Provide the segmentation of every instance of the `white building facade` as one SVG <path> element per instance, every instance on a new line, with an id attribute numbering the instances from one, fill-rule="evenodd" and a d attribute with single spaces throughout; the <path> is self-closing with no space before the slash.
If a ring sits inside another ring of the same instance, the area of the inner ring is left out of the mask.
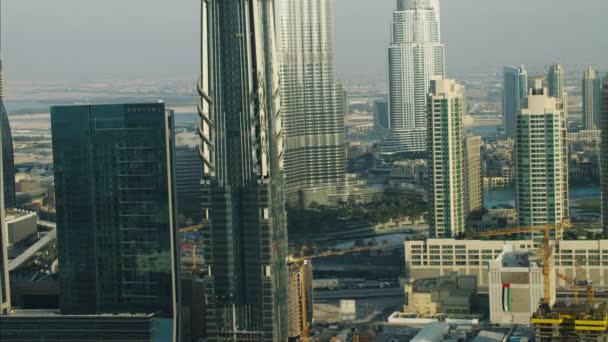
<path id="1" fill-rule="evenodd" d="M 334 71 L 333 17 L 333 0 L 275 0 L 275 7 L 278 29 L 278 43 L 280 70 L 283 119 L 285 138 L 285 191 L 288 202 L 292 204 L 298 203 L 306 207 L 313 201 L 325 204 L 344 182 L 346 166 L 346 148 L 344 124 L 345 115 L 343 87 L 335 82 Z"/>
<path id="2" fill-rule="evenodd" d="M 427 94 L 431 79 L 445 76 L 445 65 L 444 46 L 440 40 L 440 25 L 438 0 L 397 0 L 397 10 L 393 13 L 392 36 L 391 43 L 388 49 L 389 65 L 389 114 L 390 134 L 381 146 L 382 152 L 387 153 L 412 152 L 426 152 L 427 120 L 426 116 L 427 102 Z"/>
<path id="3" fill-rule="evenodd" d="M 523 99 L 522 107 L 517 117 L 517 138 L 515 146 L 516 172 L 516 203 L 521 226 L 538 226 L 550 223 L 559 223 L 568 217 L 568 175 L 567 152 L 567 123 L 561 100 L 549 96 L 547 88 L 540 89 L 530 89 L 528 96 Z"/>
<path id="4" fill-rule="evenodd" d="M 463 87 L 454 80 L 440 79 L 442 80 L 431 80 L 428 98 L 428 141 L 429 190 L 429 214 L 430 234 L 434 237 L 452 237 L 464 232 L 465 226 L 465 193 L 463 135 L 463 119 L 465 107 Z"/>

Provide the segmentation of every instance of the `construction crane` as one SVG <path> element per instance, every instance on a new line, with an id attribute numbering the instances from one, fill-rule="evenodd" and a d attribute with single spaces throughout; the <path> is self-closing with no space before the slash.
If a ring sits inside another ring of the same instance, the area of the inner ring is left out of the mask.
<path id="1" fill-rule="evenodd" d="M 580 270 L 583 274 L 585 280 L 584 280 L 582 285 L 586 287 L 587 293 L 587 304 L 592 305 L 594 305 L 595 301 L 595 289 L 594 289 L 592 280 L 589 277 L 587 270 L 581 266 L 581 261 L 585 261 L 586 262 L 590 260 L 586 259 L 581 259 L 577 258 L 576 260 L 575 258 L 575 263 L 576 269 Z"/>
<path id="2" fill-rule="evenodd" d="M 196 253 L 197 247 L 196 245 L 190 245 L 182 244 L 181 246 L 182 250 L 187 250 L 191 251 L 192 255 L 192 270 L 195 271 L 196 269 L 197 264 L 196 260 L 197 261 L 196 257 L 197 257 Z"/>
<path id="3" fill-rule="evenodd" d="M 203 229 L 208 227 L 202 224 L 197 224 L 199 225 L 194 225 L 182 228 L 179 229 L 180 233 L 186 233 Z"/>
<path id="4" fill-rule="evenodd" d="M 290 256 L 287 260 L 287 265 L 294 265 L 298 268 L 300 275 L 300 299 L 302 315 L 301 314 L 302 331 L 300 335 L 301 341 L 308 341 L 308 331 L 309 329 L 307 313 L 308 308 L 306 287 L 307 281 L 307 275 L 304 269 L 306 262 L 315 259 L 326 257 L 337 256 L 360 252 L 373 250 L 378 248 L 382 245 L 369 245 L 371 246 L 355 247 L 348 249 L 336 251 L 331 251 L 310 255 L 306 255 L 306 251 L 311 248 L 304 246 L 301 249 L 300 256 Z"/>
<path id="5" fill-rule="evenodd" d="M 568 283 L 572 284 L 574 293 L 574 304 L 578 306 L 578 287 L 580 283 L 578 283 L 575 279 L 563 274 L 556 271 L 556 273 L 557 277 L 567 282 Z"/>
<path id="6" fill-rule="evenodd" d="M 544 290 L 543 297 L 541 300 L 543 304 L 550 305 L 551 299 L 551 288 L 550 284 L 551 274 L 551 267 L 553 255 L 553 249 L 550 242 L 550 236 L 552 231 L 555 230 L 555 238 L 558 239 L 562 236 L 564 230 L 572 227 L 569 219 L 565 219 L 561 223 L 553 224 L 547 224 L 542 226 L 530 227 L 523 227 L 502 229 L 485 231 L 479 233 L 479 237 L 489 237 L 506 235 L 527 234 L 533 234 L 539 232 L 543 233 L 542 245 L 540 250 L 542 263 L 543 275 L 543 286 Z"/>

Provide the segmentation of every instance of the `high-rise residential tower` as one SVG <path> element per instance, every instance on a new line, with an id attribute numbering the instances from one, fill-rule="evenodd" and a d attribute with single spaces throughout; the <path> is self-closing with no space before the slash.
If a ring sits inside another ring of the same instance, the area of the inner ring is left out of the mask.
<path id="1" fill-rule="evenodd" d="M 465 231 L 465 193 L 463 137 L 463 121 L 465 108 L 463 87 L 454 80 L 442 79 L 431 81 L 428 97 L 428 139 L 429 195 L 430 236 L 438 238 L 445 237 L 454 237 Z"/>
<path id="2" fill-rule="evenodd" d="M 585 71 L 583 77 L 583 126 L 584 130 L 595 130 L 600 128 L 600 102 L 601 80 L 595 69 L 590 65 Z"/>
<path id="3" fill-rule="evenodd" d="M 564 76 L 565 78 L 565 72 L 563 66 L 560 64 L 555 63 L 549 67 L 547 78 L 549 90 L 549 96 L 557 98 L 562 101 L 566 118 L 568 118 L 568 100 L 569 94 L 565 87 Z"/>
<path id="4" fill-rule="evenodd" d="M 278 30 L 277 39 L 279 54 L 285 151 L 284 164 L 286 197 L 289 203 L 307 207 L 312 200 L 325 205 L 330 197 L 345 180 L 346 158 L 345 132 L 344 128 L 345 112 L 342 104 L 343 96 L 342 87 L 334 81 L 333 0 L 275 0 L 275 6 Z"/>
<path id="5" fill-rule="evenodd" d="M 601 172 L 602 206 L 602 214 L 604 238 L 608 238 L 608 75 L 602 79 L 601 100 L 601 141 L 602 141 L 600 149 Z"/>
<path id="6" fill-rule="evenodd" d="M 206 281 L 207 327 L 208 341 L 286 341 L 288 336 L 287 289 L 287 241 L 283 187 L 283 136 L 279 76 L 275 41 L 274 4 L 272 0 L 210 0 L 202 2 L 202 76 L 197 87 L 202 100 L 199 105 L 201 146 L 200 153 L 203 160 L 203 222 L 208 226 L 204 231 L 204 256 L 208 271 Z"/>
<path id="7" fill-rule="evenodd" d="M 531 227 L 543 225 L 549 223 L 561 223 L 568 215 L 568 183 L 567 153 L 567 127 L 563 105 L 560 100 L 549 96 L 547 88 L 540 89 L 530 89 L 528 96 L 524 97 L 521 110 L 517 117 L 517 133 L 515 157 L 516 161 L 516 202 L 521 226 Z"/>
<path id="8" fill-rule="evenodd" d="M 468 136 L 464 138 L 464 152 L 465 192 L 465 210 L 466 216 L 483 208 L 483 186 L 482 163 L 481 153 L 482 141 L 481 136 Z"/>
<path id="9" fill-rule="evenodd" d="M 528 83 L 528 73 L 524 66 L 505 66 L 503 69 L 504 82 L 503 83 L 503 122 L 505 134 L 508 137 L 515 137 L 516 131 L 516 116 L 521 107 L 522 98 L 527 95 Z"/>
<path id="10" fill-rule="evenodd" d="M 51 107 L 51 121 L 56 192 L 58 257 L 60 270 L 60 308 L 63 315 L 87 315 L 103 313 L 157 313 L 159 332 L 166 341 L 178 341 L 179 298 L 178 294 L 179 248 L 175 213 L 173 141 L 173 114 L 166 111 L 163 103 L 135 104 L 61 106 Z"/>
<path id="11" fill-rule="evenodd" d="M 380 149 L 385 153 L 414 152 L 425 152 L 427 140 L 427 95 L 431 78 L 445 76 L 445 65 L 444 46 L 441 42 L 440 37 L 439 8 L 437 0 L 397 0 L 397 10 L 393 13 L 392 36 L 391 43 L 388 49 L 389 65 L 389 116 L 390 132 Z"/>

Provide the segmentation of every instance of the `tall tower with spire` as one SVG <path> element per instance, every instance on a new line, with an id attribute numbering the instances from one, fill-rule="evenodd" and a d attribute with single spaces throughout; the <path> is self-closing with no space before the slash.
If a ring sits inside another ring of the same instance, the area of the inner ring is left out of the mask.
<path id="1" fill-rule="evenodd" d="M 4 207 L 11 208 L 16 206 L 15 177 L 14 157 L 12 136 L 7 111 L 4 102 L 4 90 L 3 67 L 2 55 L 1 36 L 1 29 L 0 31 L 0 127 L 2 143 L 2 149 L 1 147 L 3 161 L 4 201 Z M 0 10 L 0 18 L 1 16 L 1 8 Z"/>
<path id="2" fill-rule="evenodd" d="M 390 133 L 382 147 L 383 153 L 416 152 L 425 152 L 427 143 L 427 95 L 431 79 L 445 76 L 445 67 L 444 46 L 441 42 L 440 35 L 439 0 L 397 0 L 397 8 L 393 15 L 392 40 L 388 50 L 389 64 L 389 115 Z"/>
<path id="3" fill-rule="evenodd" d="M 201 100 L 198 109 L 201 118 L 199 132 L 201 139 L 200 154 L 203 161 L 203 211 L 204 257 L 207 268 L 206 287 L 207 332 L 209 342 L 236 341 L 285 342 L 288 334 L 287 289 L 287 242 L 283 186 L 283 136 L 281 102 L 275 32 L 273 0 L 203 0 L 202 5 L 202 74 L 198 87 Z"/>

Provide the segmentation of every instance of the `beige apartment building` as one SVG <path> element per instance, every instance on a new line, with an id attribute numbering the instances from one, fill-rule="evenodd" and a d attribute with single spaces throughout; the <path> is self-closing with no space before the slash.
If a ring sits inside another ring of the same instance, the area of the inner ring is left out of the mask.
<path id="1" fill-rule="evenodd" d="M 460 275 L 473 275 L 477 277 L 478 287 L 487 288 L 489 283 L 488 266 L 491 261 L 497 259 L 506 246 L 514 245 L 515 251 L 531 251 L 534 247 L 532 240 L 467 240 L 445 239 L 429 239 L 427 240 L 405 241 L 405 276 L 410 281 L 422 278 L 430 278 L 448 275 L 452 272 L 456 272 Z M 608 286 L 608 240 L 578 240 L 568 241 L 559 241 L 555 247 L 555 270 L 563 274 L 580 278 L 584 277 L 582 270 L 586 271 L 596 288 Z M 558 288 L 566 288 L 565 282 L 561 279 L 558 283 Z M 580 268 L 576 268 L 576 260 L 579 260 Z"/>

